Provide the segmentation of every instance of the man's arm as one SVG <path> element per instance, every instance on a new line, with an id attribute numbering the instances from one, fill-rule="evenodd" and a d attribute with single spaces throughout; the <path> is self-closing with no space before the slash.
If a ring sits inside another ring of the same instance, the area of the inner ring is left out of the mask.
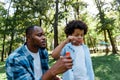
<path id="1" fill-rule="evenodd" d="M 21 65 L 18 61 L 14 59 L 15 60 L 11 59 L 10 59 L 6 61 L 6 69 L 7 79 L 10 80 L 17 80 L 15 79 L 22 80 L 33 80 L 33 77 L 31 76 L 32 72 L 30 75 L 30 71 L 29 73 L 27 69 L 29 67 L 26 67 L 26 68 Z"/>
<path id="2" fill-rule="evenodd" d="M 72 68 L 72 59 L 69 57 L 65 57 L 61 56 L 59 60 L 57 60 L 55 64 L 42 76 L 42 80 L 53 80 L 55 76 L 64 72 L 67 71 L 67 70 Z"/>

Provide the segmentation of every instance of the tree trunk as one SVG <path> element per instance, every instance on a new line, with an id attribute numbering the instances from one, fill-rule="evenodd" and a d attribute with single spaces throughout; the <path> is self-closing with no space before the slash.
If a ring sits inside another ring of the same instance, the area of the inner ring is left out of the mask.
<path id="1" fill-rule="evenodd" d="M 4 54 L 5 50 L 4 52 L 5 40 L 5 36 L 6 38 L 5 34 L 4 34 L 2 47 L 1 59 L 1 61 L 4 61 Z"/>
<path id="2" fill-rule="evenodd" d="M 58 6 L 59 0 L 56 0 L 56 11 L 55 15 L 54 28 L 54 49 L 58 44 Z"/>
<path id="3" fill-rule="evenodd" d="M 12 32 L 11 35 L 11 39 L 9 49 L 8 54 L 9 56 L 12 50 L 12 48 L 14 37 L 14 32 Z M 13 31 L 14 31 L 14 30 L 13 29 Z"/>
<path id="4" fill-rule="evenodd" d="M 42 25 L 42 19 L 39 18 L 39 24 L 41 28 Z"/>
<path id="5" fill-rule="evenodd" d="M 108 34 L 112 47 L 112 52 L 113 54 L 117 54 L 117 49 L 113 40 L 110 30 L 107 30 Z"/>
<path id="6" fill-rule="evenodd" d="M 104 39 L 105 43 L 107 43 L 108 42 L 106 32 L 106 30 L 104 30 Z M 109 52 L 108 45 L 108 44 L 105 44 L 106 47 L 105 52 L 107 56 Z"/>
<path id="7" fill-rule="evenodd" d="M 96 53 L 96 51 L 94 43 L 91 36 L 89 34 L 89 39 L 93 49 L 92 52 Z"/>
<path id="8" fill-rule="evenodd" d="M 79 5 L 77 4 L 78 6 L 76 9 L 77 13 L 77 20 L 79 20 L 79 9 Z M 78 1 L 78 0 L 77 1 L 77 3 L 80 3 Z"/>
<path id="9" fill-rule="evenodd" d="M 65 11 L 67 14 L 67 9 L 66 0 L 64 1 Z M 65 18 L 66 22 L 66 26 L 67 24 L 67 18 Z"/>

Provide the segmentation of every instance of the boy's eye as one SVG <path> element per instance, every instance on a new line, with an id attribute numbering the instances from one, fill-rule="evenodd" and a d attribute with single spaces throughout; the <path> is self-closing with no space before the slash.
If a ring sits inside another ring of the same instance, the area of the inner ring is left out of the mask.
<path id="1" fill-rule="evenodd" d="M 83 34 L 80 35 L 78 34 L 74 36 L 78 37 L 80 36 L 83 37 Z"/>
<path id="2" fill-rule="evenodd" d="M 77 37 L 80 35 L 75 35 Z"/>
<path id="3" fill-rule="evenodd" d="M 76 34 L 75 36 L 77 37 L 82 35 Z"/>

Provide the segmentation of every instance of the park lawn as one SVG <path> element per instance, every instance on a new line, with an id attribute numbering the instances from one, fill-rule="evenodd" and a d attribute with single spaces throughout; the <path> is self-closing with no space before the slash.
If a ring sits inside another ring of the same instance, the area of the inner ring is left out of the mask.
<path id="1" fill-rule="evenodd" d="M 110 55 L 106 56 L 102 55 L 103 56 L 93 56 L 92 58 L 93 66 L 95 74 L 95 80 L 120 80 L 120 75 L 119 77 L 120 73 L 120 68 L 119 70 L 120 66 L 120 55 Z M 5 62 L 0 62 L 0 80 L 6 80 L 5 70 L 4 66 L 5 68 Z M 50 66 L 53 65 L 54 61 L 50 56 L 50 61 L 49 62 Z"/>
<path id="2" fill-rule="evenodd" d="M 6 79 L 5 68 L 5 62 L 0 62 L 0 80 L 8 80 Z"/>
<path id="3" fill-rule="evenodd" d="M 111 54 L 113 55 L 103 56 L 92 57 L 93 64 L 95 75 L 95 80 L 120 80 L 120 75 L 119 77 L 120 73 L 120 55 L 115 55 Z"/>

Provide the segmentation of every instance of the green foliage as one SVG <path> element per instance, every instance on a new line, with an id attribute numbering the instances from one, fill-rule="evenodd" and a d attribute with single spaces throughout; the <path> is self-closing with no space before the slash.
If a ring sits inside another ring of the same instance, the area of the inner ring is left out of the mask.
<path id="1" fill-rule="evenodd" d="M 0 5 L 0 23 L 1 21 L 0 28 L 0 50 L 2 50 L 3 42 L 2 42 L 4 34 L 6 36 L 5 41 L 5 50 L 7 50 L 9 49 L 9 45 L 12 41 L 13 43 L 12 48 L 14 49 L 16 48 L 23 43 L 24 43 L 24 39 L 25 35 L 24 33 L 26 28 L 27 27 L 34 24 L 36 25 L 40 25 L 44 30 L 46 34 L 48 46 L 49 51 L 50 50 L 52 50 L 53 43 L 54 33 L 53 34 L 54 26 L 53 28 L 55 17 L 55 0 L 8 0 L 9 2 L 12 1 L 11 6 L 14 10 L 12 15 L 9 15 L 11 14 L 7 12 L 10 12 L 9 7 L 8 10 L 5 10 L 3 6 Z M 64 27 L 68 21 L 75 19 L 78 19 L 83 21 L 87 24 L 89 28 L 88 33 L 85 38 L 86 43 L 87 43 L 91 48 L 94 43 L 95 47 L 99 41 L 100 40 L 104 40 L 103 34 L 101 32 L 108 29 L 110 30 L 114 38 L 120 34 L 120 26 L 119 28 L 120 22 L 120 6 L 119 0 L 112 0 L 115 1 L 110 3 L 102 2 L 102 0 L 94 0 L 98 3 L 97 8 L 100 12 L 99 11 L 98 15 L 92 15 L 87 9 L 87 7 L 89 7 L 88 3 L 84 2 L 80 0 L 59 0 L 59 11 L 57 15 L 58 15 L 58 34 L 59 40 L 58 38 L 59 43 L 65 39 L 66 38 L 64 32 Z M 13 41 L 11 38 L 12 38 L 12 33 L 14 33 L 13 37 Z M 91 36 L 91 40 L 90 42 L 90 38 Z M 101 21 L 100 19 L 101 17 Z"/>
<path id="2" fill-rule="evenodd" d="M 1 4 L 0 7 L 0 18 L 2 17 L 6 17 L 5 16 L 7 12 Z"/>

